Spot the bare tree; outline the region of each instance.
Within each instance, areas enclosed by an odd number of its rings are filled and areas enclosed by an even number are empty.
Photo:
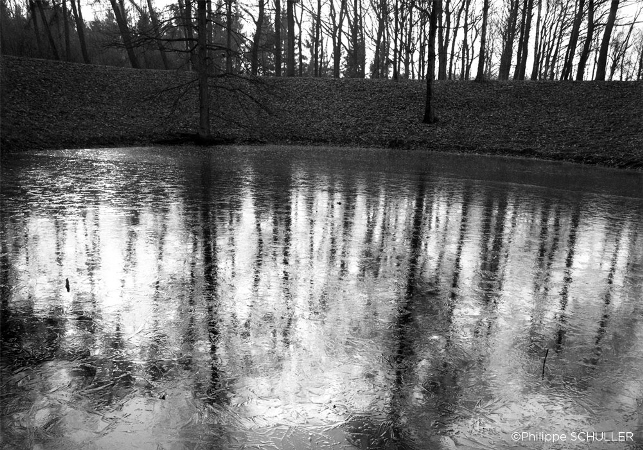
[[[516,32],[516,26],[519,7],[519,0],[509,0],[507,7],[507,16],[505,20],[502,32],[503,44],[498,77],[501,80],[507,80],[509,76],[513,54],[513,49]]]
[[[587,32],[584,45],[582,50],[577,69],[576,80],[583,80],[586,64],[588,59],[593,38],[593,34],[595,26],[594,19],[594,0],[589,0],[588,7]]]
[[[619,6],[619,0],[612,0],[611,2],[610,11],[604,32],[600,48],[595,79],[599,81],[605,81],[606,71],[607,59],[611,34],[613,29],[616,18],[616,14]]]
[[[76,28],[78,35],[82,53],[83,59],[86,64],[90,64],[91,62],[87,48],[85,36],[85,26],[80,5],[80,0],[71,0],[72,12],[76,24]],[[78,8],[76,5],[76,1],[78,1]]]
[[[154,36],[163,64],[163,65],[166,70],[170,68],[169,63],[167,59],[166,53],[161,36],[160,28],[157,14],[153,7],[152,0],[147,0],[148,9],[149,9],[150,18],[152,22]],[[72,2],[75,0],[71,0]]]
[[[295,39],[294,0],[286,0],[287,9],[286,13],[287,13],[287,61],[286,60],[287,68],[287,76],[291,77],[295,76]]]
[[[206,3],[211,0],[197,0],[198,48],[198,66],[199,88],[199,130],[198,132],[199,138],[205,140],[210,138],[210,107],[208,79],[207,36],[207,7]]]
[[[64,35],[65,43],[65,58],[70,61],[71,55],[71,48],[68,16],[68,12],[66,4],[66,0],[61,0],[62,9],[63,17]]]
[[[483,9],[483,18],[481,34],[481,40],[479,58],[479,62],[477,72],[476,81],[481,82],[484,80],[484,69],[486,45],[487,24],[488,18],[489,0],[484,0]]]
[[[282,49],[281,26],[282,26],[281,19],[281,5],[280,0],[274,0],[275,10],[275,76],[280,77],[282,69]]]
[[[55,44],[49,23],[46,16],[42,2],[42,0],[36,0],[36,5],[38,9],[43,23],[43,27],[45,30],[52,53],[54,55],[55,59],[60,60],[59,54],[55,45]]]
[[[437,17],[441,12],[441,0],[433,0],[432,3],[429,24],[429,39],[428,60],[428,64],[426,76],[426,82],[427,88],[425,109],[423,123],[430,124],[435,123],[437,120],[435,113],[434,96],[433,88],[435,75],[435,63],[436,55],[435,48],[437,21]]]
[[[140,69],[139,63],[133,49],[131,36],[124,12],[124,6],[121,2],[120,4],[115,0],[110,0],[116,21],[119,28],[120,34],[132,68]]]

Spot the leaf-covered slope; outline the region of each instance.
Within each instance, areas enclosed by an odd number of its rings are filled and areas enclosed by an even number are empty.
[[[424,105],[425,85],[418,81],[293,78],[269,78],[252,81],[237,78],[230,80],[213,80],[212,103],[212,126],[217,135],[240,142],[299,143],[375,146],[519,155],[593,163],[612,166],[643,168],[643,82],[492,82],[482,83],[450,81],[436,83],[436,104],[439,123],[429,126],[421,123]],[[195,84],[188,84],[195,75],[183,72],[147,71],[63,63],[43,60],[2,57],[2,144],[4,149],[77,147],[150,143],[196,132],[198,110]]]

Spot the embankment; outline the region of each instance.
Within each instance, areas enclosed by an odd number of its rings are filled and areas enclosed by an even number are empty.
[[[236,142],[277,143],[300,143],[405,148],[523,156],[643,169],[643,82],[476,82],[437,81],[435,99],[439,123],[432,125],[422,124],[426,85],[419,81],[294,78],[262,78],[252,81],[234,78],[212,80],[212,129],[220,137]],[[197,92],[193,74],[182,72],[137,70],[4,56],[1,65],[1,141],[3,153],[33,148],[95,147],[179,141],[195,131],[198,123]]]

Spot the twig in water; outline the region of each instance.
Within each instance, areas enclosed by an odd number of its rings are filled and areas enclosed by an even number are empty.
[[[547,348],[543,363],[542,372],[542,379],[544,379],[545,370],[545,366],[549,350],[549,348]]]

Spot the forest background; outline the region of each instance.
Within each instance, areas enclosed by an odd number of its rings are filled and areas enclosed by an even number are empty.
[[[412,79],[423,79],[427,76],[430,0],[206,0],[208,68],[213,75],[224,73],[256,75]],[[484,79],[515,80],[643,80],[643,4],[633,0],[438,0],[435,75],[438,80],[464,80],[476,78],[482,53],[483,59],[482,71]],[[197,65],[198,24],[197,1],[125,0],[0,0],[1,49],[4,55],[23,56],[124,67],[194,71]]]

